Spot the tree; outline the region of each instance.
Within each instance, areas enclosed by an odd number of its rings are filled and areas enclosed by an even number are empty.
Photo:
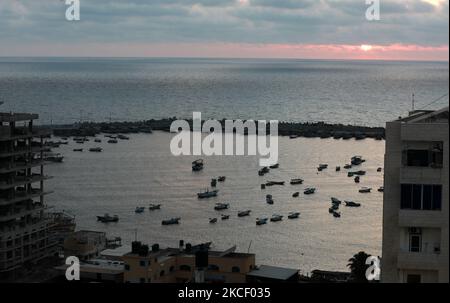
[[[362,251],[361,251],[348,260],[349,263],[346,265],[350,268],[351,272],[351,278],[352,282],[359,283],[367,283],[368,281],[366,277],[366,272],[370,265],[366,265],[366,260],[371,256],[366,253]]]

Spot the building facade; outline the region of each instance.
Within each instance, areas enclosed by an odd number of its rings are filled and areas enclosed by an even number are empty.
[[[194,246],[190,249],[188,244],[186,248],[171,248],[161,249],[153,247],[149,250],[134,249],[131,253],[125,254],[122,258],[124,265],[124,283],[181,283],[192,282],[195,280],[196,268],[196,251],[199,246]],[[237,253],[231,249],[226,251],[208,251],[208,265],[204,272],[205,282],[216,283],[245,283],[247,274],[255,268],[255,254]]]
[[[22,114],[0,113],[0,278],[7,277],[17,269],[34,264],[40,260],[54,254],[56,247],[55,243],[49,240],[49,222],[45,212],[44,195],[48,194],[44,187],[44,181],[48,178],[44,173],[43,153],[45,150],[44,137],[49,134],[34,128],[33,123],[39,116],[32,114]]]
[[[383,239],[381,281],[388,283],[418,283],[449,282],[449,198],[448,194],[449,178],[449,148],[448,107],[437,111],[414,111],[408,116],[386,124],[386,143],[384,189],[383,218]]]

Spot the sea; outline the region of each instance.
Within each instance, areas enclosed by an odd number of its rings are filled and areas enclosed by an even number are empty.
[[[258,176],[259,158],[252,156],[205,156],[205,169],[199,172],[192,172],[191,166],[194,156],[173,156],[169,149],[174,133],[156,132],[151,134],[130,134],[130,140],[120,140],[118,144],[108,144],[104,135],[98,135],[102,143],[90,141],[81,146],[70,139],[69,144],[53,150],[64,155],[64,162],[47,165],[46,173],[54,177],[46,182],[46,189],[54,192],[45,199],[51,210],[67,212],[75,216],[78,230],[104,230],[109,237],[121,236],[125,248],[136,239],[150,245],[157,243],[162,247],[177,247],[180,239],[193,244],[212,241],[212,249],[223,250],[236,246],[237,251],[256,254],[256,263],[301,269],[305,275],[315,269],[346,271],[349,258],[361,250],[376,256],[381,255],[382,235],[382,194],[376,190],[383,185],[383,171],[377,171],[383,164],[385,142],[371,139],[359,140],[279,137],[279,168],[262,177]],[[260,119],[301,122],[323,122],[384,127],[385,122],[406,114],[412,108],[412,93],[417,109],[448,93],[449,62],[340,61],[251,59],[97,58],[0,58],[0,108],[2,112],[32,112],[40,115],[39,124],[51,125],[91,121],[134,121],[172,117],[191,118],[194,111],[202,112],[202,118],[229,119]],[[347,170],[336,171],[334,167],[346,165],[354,155],[362,155],[367,161],[353,170],[366,170],[359,184],[347,176]],[[334,218],[328,211],[332,197],[359,202],[360,208],[341,207],[341,218]],[[209,187],[210,179],[226,175],[226,181],[218,184],[219,195],[214,198],[199,201],[197,193]],[[274,214],[284,215],[283,221],[256,227],[255,218],[270,217]],[[107,224],[99,223],[95,217],[106,213],[120,216],[119,222]],[[163,205],[160,210],[135,214],[136,206],[147,206],[151,203]],[[162,226],[161,220],[180,216],[180,225]],[[261,189],[261,184],[269,181],[286,181],[285,185]],[[215,203],[230,203],[230,209],[220,213],[214,210]],[[434,109],[449,105],[447,97],[433,104]],[[287,218],[288,212],[301,212],[300,219],[291,220]],[[289,185],[291,178],[303,178],[304,185]],[[250,217],[238,218],[237,211],[252,210]],[[305,187],[316,187],[316,194],[303,195]],[[89,147],[103,147],[103,153],[89,153]],[[362,194],[357,190],[364,186],[371,187],[373,192]],[[272,206],[266,203],[266,194],[271,194],[275,202]],[[319,172],[316,167],[323,162],[330,168]],[[221,213],[230,215],[230,220],[220,221]],[[209,218],[220,218],[216,224],[209,223]],[[73,148],[83,148],[84,152],[73,152]],[[301,192],[298,198],[291,197],[294,192]]]

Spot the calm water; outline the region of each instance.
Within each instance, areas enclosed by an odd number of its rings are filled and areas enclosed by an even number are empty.
[[[101,121],[110,120],[137,120],[153,118],[180,117],[184,118],[191,117],[193,111],[201,111],[206,118],[278,119],[284,121],[320,121],[381,126],[387,121],[405,114],[411,107],[411,94],[415,92],[418,105],[424,105],[448,92],[449,69],[447,63],[338,61],[202,59],[0,59],[0,100],[6,101],[1,110],[30,111],[41,114],[41,123],[63,123],[90,120]],[[449,104],[446,97],[437,107]]]
[[[75,153],[72,148],[81,146],[72,142],[58,150],[66,156],[64,163],[49,165],[46,173],[56,176],[46,186],[56,192],[49,196],[47,202],[59,210],[63,209],[76,215],[78,229],[105,230],[109,236],[121,236],[128,245],[133,239],[137,227],[139,239],[149,244],[158,243],[162,246],[177,246],[180,239],[193,243],[213,240],[214,248],[225,249],[237,244],[239,251],[257,253],[257,263],[295,267],[307,272],[313,269],[346,270],[347,260],[354,254],[362,250],[377,255],[381,253],[382,195],[376,189],[383,184],[382,174],[375,170],[383,164],[384,142],[370,139],[361,141],[324,139],[296,139],[280,138],[280,168],[263,177],[256,176],[260,166],[256,157],[205,157],[206,165],[202,172],[192,173],[190,164],[193,157],[175,157],[170,154],[169,145],[172,134],[157,132],[151,135],[132,135],[130,142],[120,141],[117,145],[89,142],[83,146],[84,150],[94,146],[104,146],[104,153]],[[334,166],[348,163],[351,155],[362,154],[368,160],[361,168],[368,171],[360,185],[355,184],[352,178],[348,178],[344,169],[340,172],[335,172]],[[363,207],[357,209],[342,207],[342,218],[336,219],[328,213],[331,196],[361,202]],[[227,175],[226,182],[218,185],[219,197],[207,200],[197,200],[196,193],[208,186],[211,178],[220,175]],[[275,213],[286,215],[292,211],[301,211],[301,218],[297,220],[287,220],[262,226],[255,226],[256,217],[269,217]],[[287,185],[260,190],[260,184],[270,180],[289,180],[296,177],[305,178],[305,184],[295,186]],[[216,202],[226,202],[231,204],[230,210],[223,212],[231,215],[230,221],[220,221],[214,225],[209,223],[208,218],[221,216],[213,208]],[[146,206],[150,203],[161,203],[164,207],[159,211],[134,214],[134,208],[139,205]],[[106,225],[96,221],[96,216],[106,213],[120,215],[120,222]],[[317,193],[310,196],[301,195],[293,199],[291,194],[308,186],[317,187]],[[180,226],[161,226],[161,220],[178,216],[182,218]],[[237,218],[237,211],[247,209],[253,210],[251,217]],[[316,166],[320,163],[329,163],[330,169],[317,174]],[[362,186],[374,187],[374,193],[360,194],[357,189]],[[267,193],[274,195],[275,205],[269,205],[264,202]]]

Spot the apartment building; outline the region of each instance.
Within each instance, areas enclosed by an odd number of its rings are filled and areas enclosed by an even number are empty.
[[[407,117],[386,123],[386,142],[384,190],[382,267],[381,280],[388,283],[418,283],[449,282],[449,198],[448,193],[449,177],[449,130],[448,126],[449,112],[448,107],[435,111],[413,111]]]
[[[54,254],[57,243],[49,240],[49,222],[45,212],[44,196],[48,193],[44,187],[44,181],[48,178],[44,173],[43,153],[45,149],[44,138],[48,133],[36,129],[33,125],[33,121],[39,118],[36,114],[0,113],[0,279],[9,277],[17,269],[34,264],[40,260]]]
[[[196,260],[196,254],[202,247],[201,245],[193,246],[187,243],[185,247],[159,249],[159,245],[153,245],[150,251],[147,245],[142,245],[138,242],[134,242],[131,252],[122,257],[125,269],[124,278],[125,283],[183,283],[195,280]],[[208,282],[225,283],[245,283],[247,274],[256,268],[255,263],[255,255],[251,254],[234,252],[235,247],[225,251],[213,251],[209,250],[207,254],[207,268],[205,268],[204,281]]]

